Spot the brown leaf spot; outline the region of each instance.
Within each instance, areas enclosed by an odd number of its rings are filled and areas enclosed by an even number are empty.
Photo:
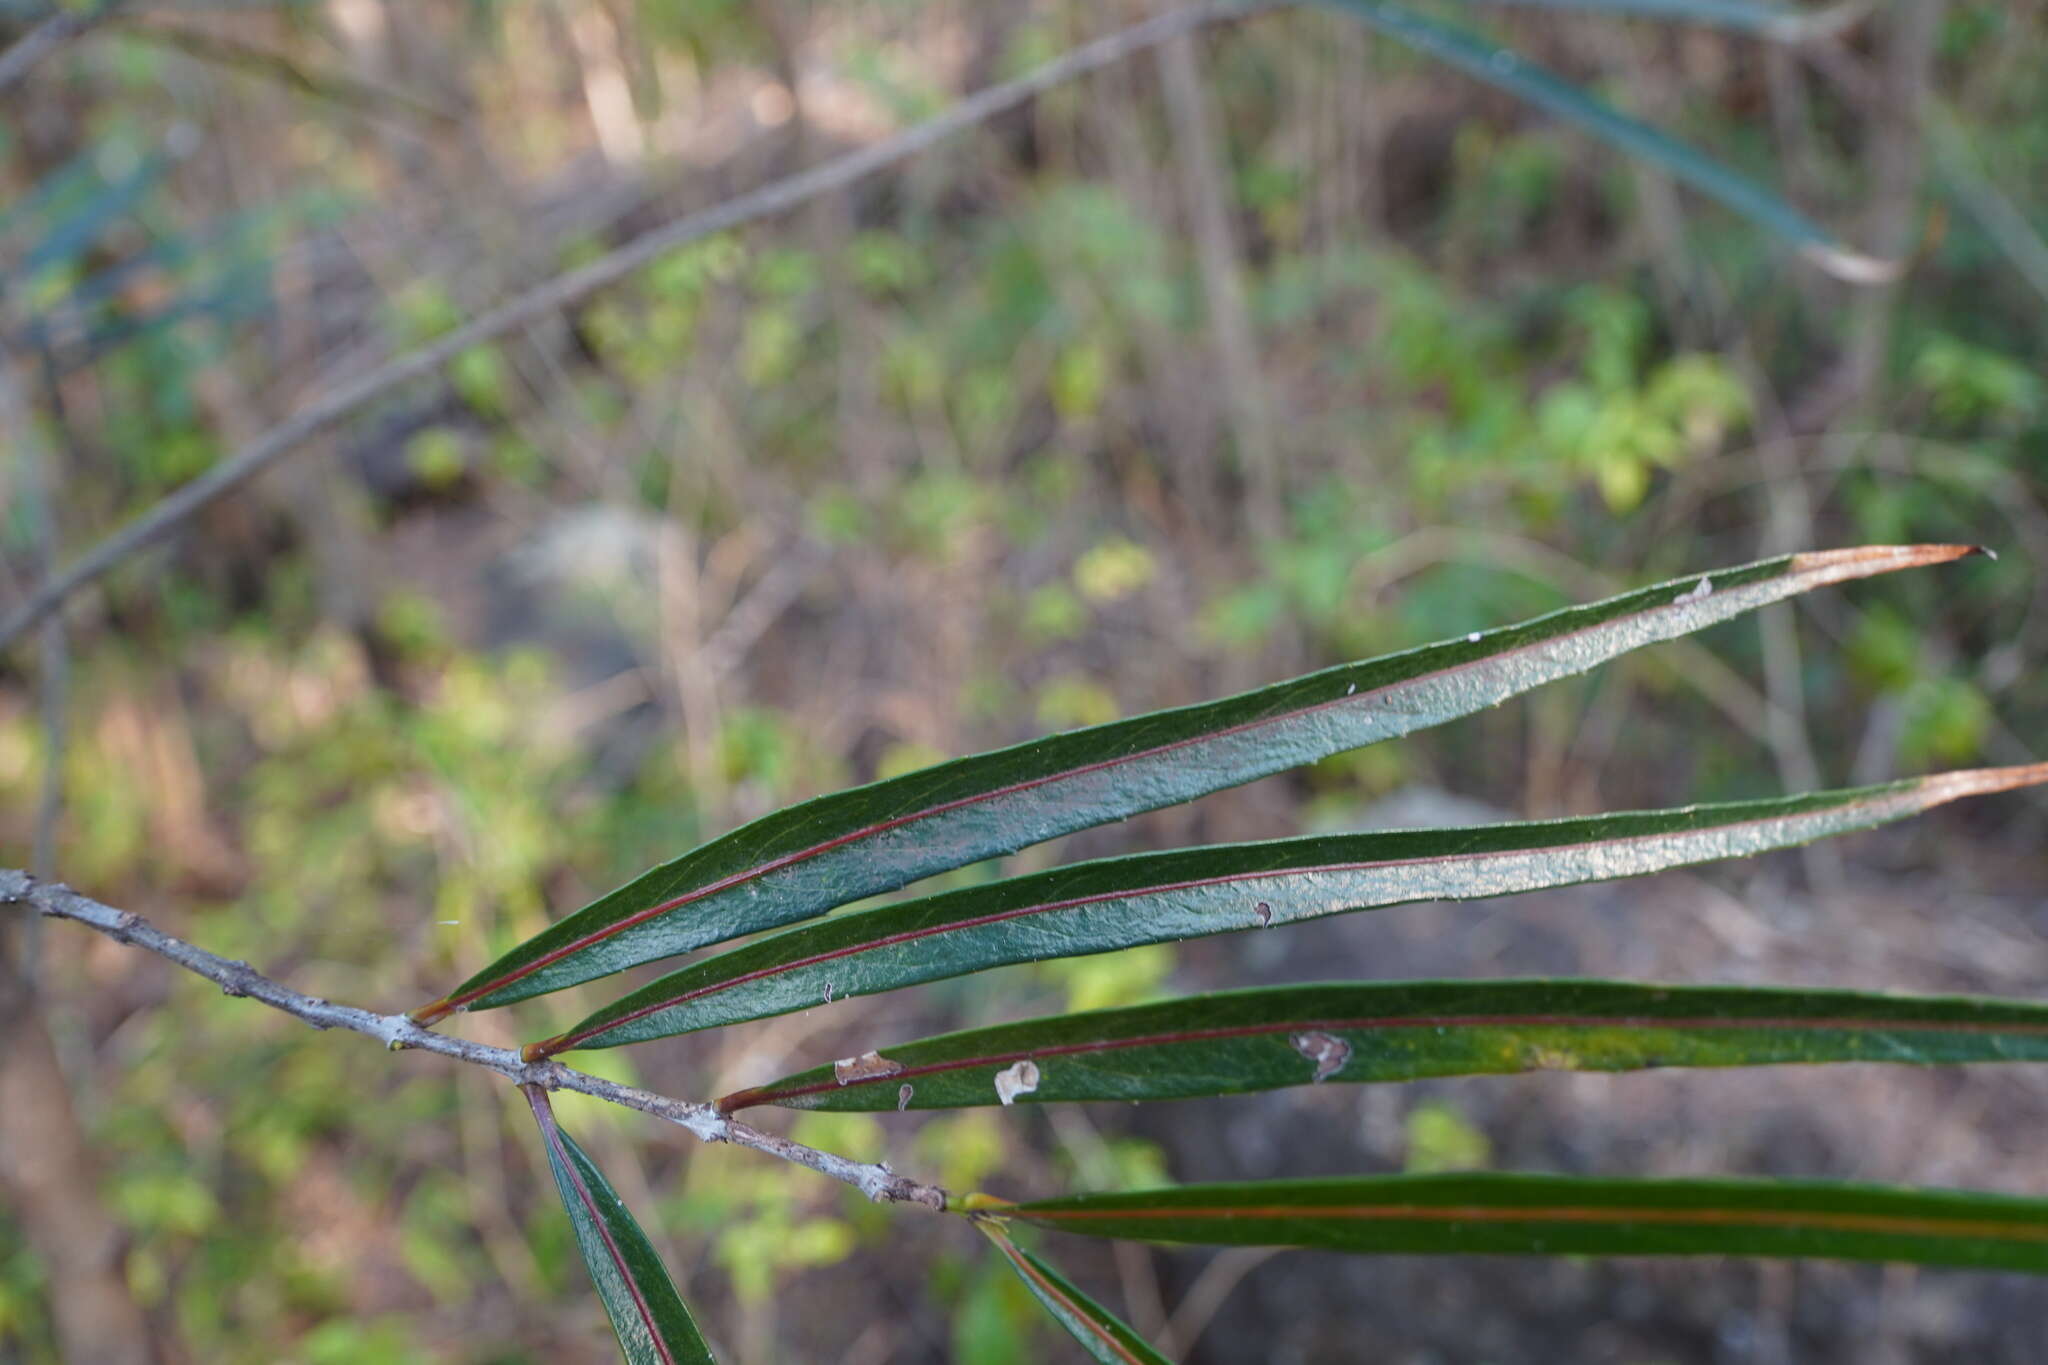
[[[905,1111],[913,1096],[914,1092],[913,1086],[906,1082],[899,1087],[896,1107],[898,1112]]]
[[[1320,1083],[1343,1068],[1348,1062],[1352,1053],[1351,1044],[1325,1032],[1304,1032],[1291,1035],[1290,1042],[1299,1053],[1314,1064],[1313,1082]]]
[[[833,1065],[835,1081],[842,1086],[856,1082],[890,1076],[896,1074],[904,1069],[900,1064],[883,1057],[876,1051],[869,1051],[857,1057],[837,1060]]]
[[[1269,903],[1265,901],[1260,901],[1255,906],[1255,911],[1262,926],[1270,926],[1272,919],[1272,909]]]

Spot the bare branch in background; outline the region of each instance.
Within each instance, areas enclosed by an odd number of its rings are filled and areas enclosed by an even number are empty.
[[[1243,282],[1242,257],[1231,220],[1226,167],[1214,109],[1200,73],[1194,36],[1185,32],[1160,45],[1157,54],[1182,192],[1197,250],[1208,322],[1232,440],[1247,492],[1247,510],[1254,531],[1273,539],[1284,534],[1281,474]]]
[[[28,1240],[52,1280],[67,1287],[52,1300],[55,1336],[67,1358],[121,1365],[148,1365],[157,1358],[152,1332],[128,1288],[121,1255],[126,1233],[100,1202],[91,1148],[48,1031],[36,1009],[41,917],[0,914],[0,1058],[0,1182]],[[56,513],[62,466],[38,430],[23,363],[0,352],[0,448],[12,453],[15,486],[30,520],[37,570],[45,576],[53,569],[57,544]],[[54,615],[42,625],[38,683],[44,737],[42,782],[34,823],[32,858],[38,872],[53,866],[55,832],[62,807],[69,663],[64,623]]]
[[[0,92],[5,92],[44,59],[109,17],[110,6],[97,12],[63,11],[44,19],[26,32],[0,55]]]
[[[451,125],[460,121],[460,113],[427,101],[393,85],[370,81],[332,69],[308,69],[287,53],[244,42],[226,34],[154,21],[123,26],[122,32],[149,44],[180,52],[192,59],[277,82],[299,93],[377,120],[405,127],[409,120]]]
[[[0,446],[10,450],[15,472],[13,482],[31,527],[34,561],[38,574],[46,580],[55,567],[57,552],[56,513],[61,466],[38,430],[21,363],[16,356],[0,352]],[[65,707],[69,667],[67,643],[61,618],[52,617],[43,624],[39,664],[39,689],[44,741],[43,774],[32,843],[31,869],[41,876],[51,869],[55,828],[62,801],[61,769],[65,738]],[[24,971],[33,957],[25,930],[20,958]]]
[[[251,998],[320,1029],[342,1029],[374,1038],[390,1049],[428,1051],[492,1071],[518,1084],[582,1093],[663,1119],[707,1142],[729,1142],[771,1154],[852,1186],[876,1202],[911,1203],[939,1211],[948,1205],[945,1190],[894,1173],[885,1164],[856,1162],[763,1132],[729,1118],[712,1105],[679,1100],[575,1070],[552,1061],[528,1063],[511,1050],[451,1037],[417,1025],[405,1014],[383,1014],[307,996],[261,974],[246,962],[229,960],[159,930],[134,912],[116,910],[60,884],[42,881],[20,870],[0,868],[0,905],[27,905],[43,916],[74,921],[122,943],[150,951],[219,986],[226,995]]]
[[[405,383],[425,377],[466,350],[543,319],[628,276],[680,245],[774,216],[922,152],[945,139],[1025,103],[1042,92],[1211,23],[1239,18],[1269,7],[1270,0],[1226,0],[1171,11],[1080,46],[1026,74],[967,96],[944,112],[897,135],[833,159],[647,233],[591,263],[551,279],[432,342],[342,384],[211,467],[39,585],[0,626],[0,649],[5,649],[57,609],[73,593],[298,447],[302,442]]]

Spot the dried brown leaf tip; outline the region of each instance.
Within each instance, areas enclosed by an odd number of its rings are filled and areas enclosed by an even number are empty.
[[[1035,1062],[1026,1058],[997,1073],[994,1079],[994,1086],[1000,1102],[1005,1107],[1012,1105],[1017,1095],[1034,1091],[1040,1082],[1040,1072]]]
[[[1291,1035],[1290,1042],[1297,1051],[1314,1065],[1313,1082],[1320,1083],[1341,1070],[1348,1062],[1352,1053],[1352,1046],[1343,1040],[1325,1032],[1304,1032]]]
[[[833,1065],[834,1077],[837,1084],[842,1086],[858,1082],[892,1076],[904,1070],[901,1064],[881,1056],[878,1051],[872,1050],[856,1057],[837,1060]]]

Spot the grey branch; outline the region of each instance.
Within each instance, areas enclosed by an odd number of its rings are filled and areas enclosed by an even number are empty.
[[[112,908],[61,884],[39,880],[22,870],[0,868],[0,906],[24,904],[46,917],[74,921],[122,943],[150,951],[218,985],[225,994],[256,1000],[319,1029],[342,1029],[374,1038],[391,1050],[425,1050],[488,1069],[517,1084],[590,1095],[677,1124],[704,1142],[728,1142],[767,1153],[853,1186],[875,1202],[916,1204],[936,1211],[947,1208],[946,1191],[892,1172],[885,1163],[859,1163],[755,1129],[722,1114],[712,1105],[679,1100],[581,1072],[551,1060],[528,1064],[514,1051],[451,1037],[422,1027],[403,1014],[382,1014],[302,994],[258,972],[249,963],[226,959],[158,929],[136,913]]]
[[[5,91],[21,79],[42,60],[102,21],[113,7],[108,6],[97,12],[66,10],[46,18],[18,38],[16,42],[0,53],[0,91]]]
[[[431,342],[331,390],[184,485],[42,583],[0,626],[0,650],[6,649],[83,587],[323,430],[395,388],[428,375],[464,351],[537,322],[626,277],[680,245],[782,213],[924,151],[947,138],[1023,104],[1044,91],[1210,23],[1240,17],[1271,6],[1276,0],[1212,0],[1168,12],[1082,45],[1020,77],[978,91],[922,124],[646,233],[593,262],[549,280]]]

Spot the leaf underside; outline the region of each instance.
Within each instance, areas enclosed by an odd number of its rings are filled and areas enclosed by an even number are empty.
[[[996,1075],[1028,1059],[1036,1069],[1036,1089],[1012,1096],[1015,1103],[1164,1100],[1230,1094],[1328,1081],[1357,1083],[1540,1070],[1621,1071],[1643,1068],[1854,1062],[1933,1064],[2048,1061],[2048,1006],[1958,997],[1913,997],[1854,991],[1666,986],[1583,980],[1501,980],[1292,986],[1216,992],[1135,1007],[1070,1014],[960,1032],[879,1049],[889,1067],[846,1080],[829,1064],[723,1098],[726,1112],[761,1104],[839,1111],[951,1108],[999,1104]]]
[[[615,1046],[802,1009],[1005,965],[1250,929],[1417,901],[1470,899],[1638,875],[1706,860],[1755,854],[1902,818],[1956,797],[2048,781],[2048,765],[1955,773],[1870,787],[1767,800],[1539,822],[1319,837],[1146,854],[1080,864],[846,915],[782,933],[670,974],[597,1011],[567,1032],[527,1048],[529,1059],[581,1048]]]
[[[715,1360],[649,1240],[607,1180],[580,1147],[557,1125],[544,1090],[523,1086],[540,1128],[557,1188],[574,1227],[577,1243],[609,1317],[628,1365],[713,1365]]]
[[[2048,1273],[2048,1201],[1971,1192],[1792,1180],[1615,1180],[1543,1175],[1483,1173],[1421,1176],[1383,1176],[1205,1185],[1044,1201],[996,1209],[1002,1216],[1064,1232],[1159,1242],[1302,1247],[1365,1253],[1658,1255],[1731,1255],[1884,1261]]]
[[[1551,680],[1583,672],[1638,647],[1683,635],[1819,586],[1962,557],[1971,547],[1903,545],[1793,555],[1658,585],[1508,627],[1338,667],[1221,700],[1056,735],[802,803],[725,834],[613,891],[507,952],[451,994],[413,1014],[428,1024],[459,1008],[493,1008],[723,941],[790,924],[930,876],[1075,831],[1189,799],[1470,714]]]

